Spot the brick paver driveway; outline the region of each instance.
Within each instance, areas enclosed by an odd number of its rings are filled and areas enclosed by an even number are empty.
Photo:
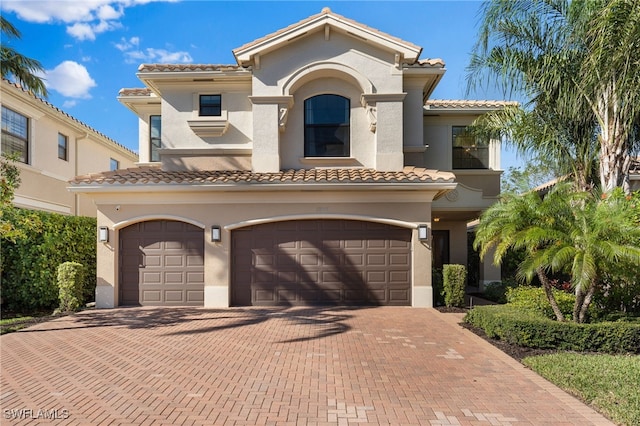
[[[129,308],[83,312],[1,337],[2,387],[0,393],[3,424],[129,424],[138,425],[299,424],[304,425],[364,423],[402,425],[507,425],[511,424],[560,425],[610,424],[607,420],[520,365],[478,337],[457,325],[458,316],[429,309],[384,307],[356,309],[334,308],[277,309],[235,308],[214,310],[195,308]]]

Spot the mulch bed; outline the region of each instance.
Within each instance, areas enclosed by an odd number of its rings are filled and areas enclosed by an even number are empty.
[[[537,349],[524,347],[488,337],[484,331],[469,324],[461,321],[460,326],[469,330],[485,340],[503,352],[520,362],[524,357],[543,355],[557,353],[558,351],[554,349]],[[451,307],[436,307],[435,309],[442,313],[464,313],[468,312],[468,309]]]

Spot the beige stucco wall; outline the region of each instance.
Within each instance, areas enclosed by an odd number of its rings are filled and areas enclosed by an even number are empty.
[[[230,232],[235,228],[254,224],[256,220],[273,221],[287,219],[345,218],[379,221],[412,228],[422,223],[430,224],[430,202],[434,191],[343,191],[337,189],[328,191],[266,191],[216,192],[204,191],[146,192],[143,199],[139,193],[94,194],[99,209],[98,225],[110,227],[109,243],[98,243],[97,302],[99,307],[117,307],[118,283],[118,231],[124,227],[143,220],[162,219],[180,220],[202,227],[205,244],[205,307],[229,306],[230,264]],[[412,247],[413,291],[413,306],[432,306],[431,269],[431,252],[428,242],[418,241],[415,228]],[[212,243],[209,238],[210,228],[214,225],[222,226],[222,243]]]
[[[236,148],[245,146],[252,141],[252,106],[249,99],[251,87],[249,83],[223,82],[210,81],[212,82],[170,83],[158,84],[162,94],[161,112],[162,116],[162,140],[164,148],[223,148],[230,146]],[[228,117],[228,129],[223,135],[216,137],[202,137],[197,135],[188,124],[188,120],[206,120],[212,117],[199,117],[199,95],[221,94],[223,116]]]

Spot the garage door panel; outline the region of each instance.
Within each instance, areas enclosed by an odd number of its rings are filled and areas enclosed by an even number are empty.
[[[187,299],[187,303],[198,304],[204,304],[204,291],[202,290],[188,290],[186,291]]]
[[[184,267],[184,257],[181,255],[165,255],[164,258],[164,266],[167,267]]]
[[[158,284],[162,282],[161,276],[162,278],[162,276],[161,272],[149,272],[143,271],[145,272],[142,272],[143,281],[143,285],[152,284]]]
[[[321,303],[374,304],[410,304],[411,285],[410,278],[410,252],[411,230],[375,223],[341,220],[302,220],[258,225],[232,232],[232,271],[231,304],[241,305],[252,304],[316,304]],[[264,256],[265,250],[273,255],[273,263],[256,268],[256,252]],[[399,289],[391,296],[390,285],[398,285]],[[272,246],[266,243],[272,241]]]
[[[162,296],[162,291],[158,290],[143,290],[142,293],[142,301],[141,299],[142,304],[151,303],[157,303],[161,301],[162,301],[161,294]]]
[[[165,305],[202,305],[204,300],[204,234],[201,229],[189,224],[175,221],[156,220],[133,225],[121,230],[120,259],[120,304]]]
[[[390,254],[389,257],[389,264],[392,265],[399,265],[408,266],[410,262],[410,258],[408,254]]]
[[[164,298],[165,302],[172,303],[176,303],[185,302],[184,297],[185,295],[183,291],[177,290],[168,290],[164,292]]]

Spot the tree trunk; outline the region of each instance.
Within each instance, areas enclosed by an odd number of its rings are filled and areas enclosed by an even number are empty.
[[[578,320],[579,323],[584,323],[586,318],[588,308],[594,296],[596,287],[596,283],[592,281],[591,285],[583,299],[580,309]]]
[[[630,159],[628,143],[628,131],[622,124],[620,107],[615,90],[616,86],[615,82],[610,82],[604,90],[595,112],[601,127],[599,136],[600,148],[599,158],[600,162],[599,171],[602,191],[608,193],[617,187],[621,187],[628,195],[630,192],[629,173]]]
[[[574,322],[578,323],[579,322],[580,313],[585,297],[585,293],[582,289],[581,287],[576,287],[575,292],[575,300],[573,309],[573,313],[572,317]]]
[[[541,268],[537,268],[536,271],[538,277],[543,286],[546,296],[558,321],[563,323],[565,320],[564,316],[561,311],[558,305],[552,290],[552,287],[547,276]]]

